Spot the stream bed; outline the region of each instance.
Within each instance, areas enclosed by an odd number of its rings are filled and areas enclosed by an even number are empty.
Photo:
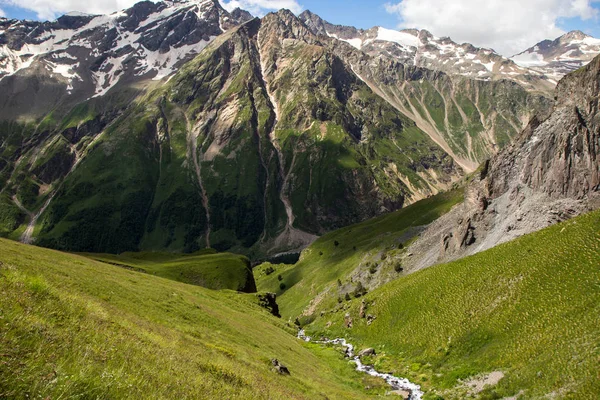
[[[346,354],[356,365],[356,370],[366,373],[372,376],[379,377],[385,380],[393,390],[404,390],[410,393],[409,400],[421,400],[423,395],[420,387],[421,386],[411,382],[405,378],[396,377],[390,374],[378,372],[372,366],[363,364],[358,355],[354,354],[354,346],[343,338],[329,339],[318,341],[313,339],[305,334],[305,331],[301,329],[298,333],[297,337],[306,342],[311,342],[315,343],[340,345],[346,349]]]

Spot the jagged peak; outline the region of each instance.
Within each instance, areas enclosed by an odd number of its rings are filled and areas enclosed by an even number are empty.
[[[561,36],[559,39],[581,40],[587,37],[591,37],[591,36],[579,30],[573,30]]]

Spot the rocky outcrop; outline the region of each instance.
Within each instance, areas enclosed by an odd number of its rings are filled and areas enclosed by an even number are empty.
[[[454,259],[490,248],[501,243],[600,207],[600,55],[586,66],[568,75],[560,81],[557,87],[554,107],[549,116],[533,119],[517,140],[484,165],[466,189],[465,201],[451,212],[432,224],[409,249],[416,256],[407,260],[410,270],[420,269],[438,262]]]
[[[259,305],[269,311],[273,315],[279,318],[281,317],[279,311],[279,307],[276,301],[277,297],[275,293],[258,293],[257,296]]]

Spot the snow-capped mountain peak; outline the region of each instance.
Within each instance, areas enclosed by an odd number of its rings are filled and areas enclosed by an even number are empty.
[[[473,79],[486,80],[505,78],[516,80],[526,86],[531,86],[531,80],[524,77],[532,72],[519,66],[510,60],[496,53],[493,49],[479,48],[468,43],[458,44],[448,37],[437,37],[427,30],[408,29],[402,30],[395,30],[379,27],[363,30],[350,27],[330,24],[311,12],[307,11],[299,16],[305,23],[310,28],[316,33],[329,36],[345,42],[373,56],[390,57],[405,64],[443,71],[449,74],[465,76]],[[535,82],[551,87],[551,83],[545,82],[539,83],[539,79]]]
[[[554,40],[545,40],[510,58],[518,64],[524,67],[530,68],[540,73],[551,76],[555,79],[559,79],[567,73],[579,68],[588,63],[597,55],[600,53],[600,39],[595,38],[580,31],[571,31]]]
[[[18,75],[34,67],[39,71],[45,71],[50,77],[66,84],[67,92],[80,91],[95,96],[103,95],[119,81],[133,81],[141,79],[162,79],[173,73],[177,67],[198,53],[217,36],[226,30],[248,19],[248,15],[240,13],[235,17],[222,8],[217,0],[176,0],[153,3],[148,1],[139,3],[130,8],[107,15],[90,15],[79,13],[68,13],[51,22],[0,20],[0,80],[18,79]]]

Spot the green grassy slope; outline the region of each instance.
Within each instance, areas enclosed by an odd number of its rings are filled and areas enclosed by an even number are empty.
[[[358,316],[361,300],[352,300],[349,310],[338,308],[318,319],[309,329],[323,331],[329,336],[348,336],[360,346],[375,346],[380,355],[375,361],[381,368],[392,370],[424,385],[425,389],[436,390],[444,399],[465,398],[465,389],[458,384],[457,379],[499,370],[506,375],[495,388],[488,388],[480,398],[501,398],[522,392],[522,398],[550,398],[593,399],[600,393],[599,359],[600,353],[600,212],[594,212],[502,245],[488,251],[451,263],[432,267],[392,282],[366,295],[367,313],[377,317],[370,326]],[[342,326],[347,311],[355,322],[350,330]],[[324,329],[329,320],[332,326]]]
[[[214,291],[112,266],[82,257],[34,247],[0,239],[0,398],[228,398],[307,398],[364,398],[364,385],[374,386],[374,382],[355,371],[339,352],[303,343],[294,337],[295,331],[250,301],[250,296],[226,291]],[[290,369],[291,376],[281,376],[271,371],[270,360],[275,356]],[[380,386],[374,393],[386,390]]]
[[[349,276],[356,268],[369,262],[379,262],[393,271],[394,256],[398,255],[405,250],[398,249],[399,239],[412,228],[429,223],[445,213],[462,200],[462,188],[423,200],[401,210],[335,231],[322,236],[303,252],[300,261],[292,267],[286,266],[273,266],[277,271],[268,275],[264,274],[265,265],[254,268],[258,290],[277,293],[281,313],[284,318],[295,317],[302,313],[312,299],[324,291],[328,291],[327,295],[320,298],[320,308],[333,306],[340,295],[337,282],[338,278],[345,285],[351,285]],[[389,256],[385,263],[381,263],[381,256],[384,252]],[[283,283],[286,289],[281,289]]]
[[[213,250],[207,249],[191,255],[185,255],[169,253],[144,252],[138,253],[124,253],[119,255],[88,253],[81,253],[87,257],[96,260],[177,281],[205,287],[211,289],[227,289],[245,292],[255,292],[256,288],[249,259],[244,256],[230,253],[217,253]]]

